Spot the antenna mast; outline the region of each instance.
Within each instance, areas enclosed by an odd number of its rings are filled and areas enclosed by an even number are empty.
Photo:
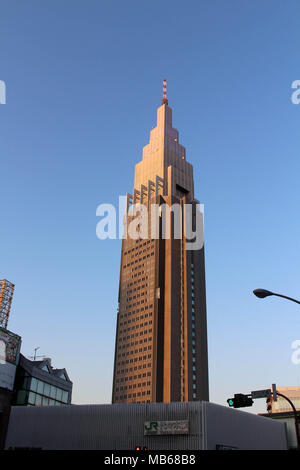
[[[162,104],[168,104],[167,95],[167,81],[165,78],[163,81],[163,95]]]

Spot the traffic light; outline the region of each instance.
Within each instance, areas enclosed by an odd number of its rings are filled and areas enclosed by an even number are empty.
[[[230,407],[238,408],[243,407],[248,407],[252,406],[253,402],[252,398],[247,395],[241,394],[235,394],[233,398],[228,399],[227,402],[228,403]]]
[[[231,398],[227,400],[227,404],[228,403],[230,407],[233,407],[235,402],[234,398]]]

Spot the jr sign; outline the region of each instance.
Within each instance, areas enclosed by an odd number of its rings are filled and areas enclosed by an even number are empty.
[[[181,420],[179,421],[148,421],[144,423],[144,435],[164,435],[185,434],[189,434],[189,424],[188,420]]]

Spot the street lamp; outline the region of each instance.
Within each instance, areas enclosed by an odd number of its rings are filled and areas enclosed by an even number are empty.
[[[284,298],[294,302],[298,304],[300,304],[300,301],[297,300],[287,296],[275,293],[272,292],[264,289],[256,289],[252,292],[259,298],[264,298],[270,296],[276,296]]]
[[[261,289],[256,289],[253,291],[254,295],[258,297],[259,298],[264,298],[272,295],[284,298],[294,302],[300,305],[300,301],[297,300],[292,298],[263,289],[259,288]],[[287,400],[291,406],[293,410],[295,422],[296,435],[297,441],[298,449],[300,449],[300,441],[299,424],[299,420],[298,415],[296,409],[294,405],[290,399],[284,395],[276,391],[277,395],[278,395]]]

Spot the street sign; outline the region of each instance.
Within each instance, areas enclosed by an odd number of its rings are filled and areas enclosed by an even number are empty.
[[[263,398],[267,398],[271,397],[271,390],[269,389],[264,389],[266,390],[261,390],[253,391],[252,390],[251,395],[253,399]]]

